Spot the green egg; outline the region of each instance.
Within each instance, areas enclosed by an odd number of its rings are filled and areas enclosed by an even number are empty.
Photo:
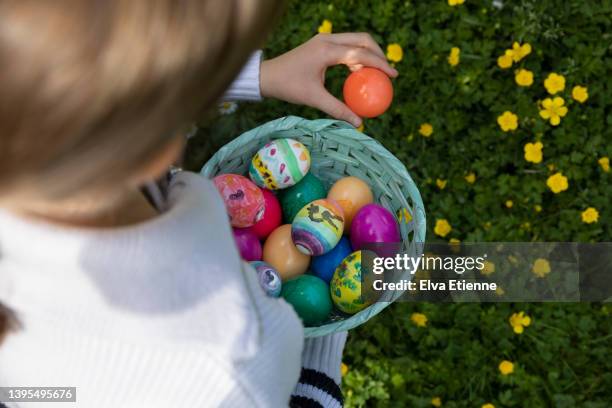
[[[298,183],[293,186],[279,192],[279,200],[282,208],[284,223],[292,223],[295,216],[305,205],[315,200],[325,198],[327,194],[327,192],[322,182],[315,176],[308,172]]]
[[[287,302],[291,304],[296,312],[302,320],[305,326],[316,326],[326,321],[333,308],[330,293],[329,286],[321,279],[315,276],[309,275],[302,275],[283,283],[281,295]]]

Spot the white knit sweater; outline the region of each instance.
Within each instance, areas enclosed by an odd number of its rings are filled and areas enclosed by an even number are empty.
[[[222,202],[211,182],[196,174],[184,172],[176,175],[170,186],[166,211],[158,217],[138,225],[113,229],[91,229],[62,226],[21,218],[0,209],[0,301],[16,313],[22,326],[0,346],[0,386],[77,386],[77,403],[53,404],[54,407],[196,407],[211,406],[244,407],[286,407],[300,375],[304,339],[302,326],[292,307],[282,300],[267,297],[259,286],[255,272],[240,260]],[[309,342],[303,357],[306,367],[322,372],[338,383],[340,359],[345,335]],[[259,54],[255,54],[227,95],[233,99],[259,99]],[[324,406],[339,406],[336,398],[300,383],[295,395],[316,400]],[[10,407],[49,406],[43,403],[6,404]]]

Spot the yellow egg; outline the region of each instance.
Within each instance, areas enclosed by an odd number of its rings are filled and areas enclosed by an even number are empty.
[[[330,283],[330,292],[333,302],[338,309],[345,313],[354,314],[364,309],[372,303],[362,295],[362,251],[355,251],[346,257],[337,268]]]

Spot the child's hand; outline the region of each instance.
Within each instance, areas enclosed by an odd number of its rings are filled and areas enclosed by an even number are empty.
[[[391,77],[396,77],[399,73],[387,63],[384,53],[368,33],[343,33],[341,34],[320,34],[294,49],[273,59],[264,61],[261,66],[260,78],[261,92],[264,97],[270,97],[297,104],[301,104],[316,108],[327,113],[333,117],[347,121],[357,127],[362,123],[361,118],[354,113],[343,103],[330,94],[324,86],[326,68],[334,65],[345,64],[352,72],[365,66],[378,68]]]

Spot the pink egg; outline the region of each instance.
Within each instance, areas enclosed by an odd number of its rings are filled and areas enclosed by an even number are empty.
[[[350,237],[353,250],[358,250],[366,248],[368,244],[383,243],[396,244],[400,242],[401,238],[398,224],[393,214],[385,208],[377,204],[367,204],[360,209],[356,214],[353,219],[350,232]]]
[[[263,193],[256,185],[247,178],[243,176],[235,174],[223,174],[214,178],[213,181],[221,195],[226,207],[230,220],[231,226],[242,228],[252,226],[262,218],[265,207],[265,202]]]
[[[262,246],[258,238],[250,228],[233,228],[234,239],[242,258],[246,261],[258,261],[262,259]]]
[[[265,208],[262,219],[253,225],[251,229],[260,240],[264,240],[276,228],[281,225],[282,217],[282,212],[280,204],[277,198],[270,190],[262,189],[265,202]]]

